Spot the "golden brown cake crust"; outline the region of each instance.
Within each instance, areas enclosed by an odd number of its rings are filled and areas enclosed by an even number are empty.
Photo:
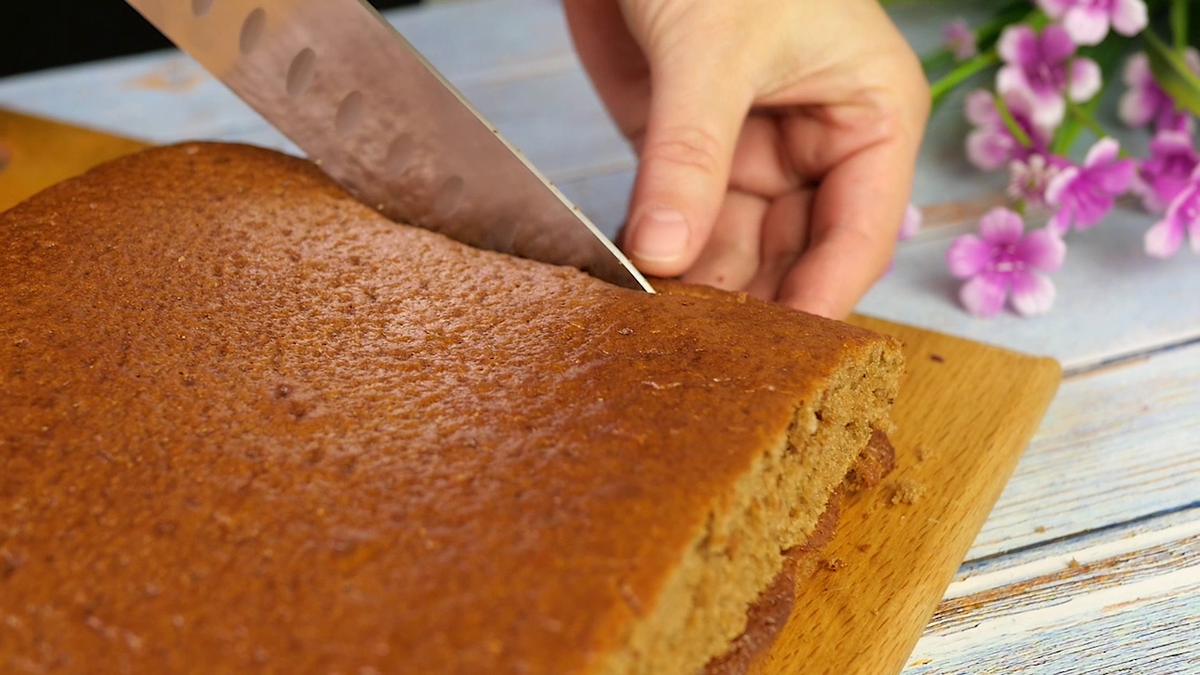
[[[844,357],[882,339],[862,330],[736,296],[651,295],[616,289],[579,273],[454,245],[433,234],[391,224],[344,194],[306,162],[243,146],[187,144],[126,157],[45,192],[0,216],[0,667],[5,672],[170,671],[575,673],[623,638],[632,619],[650,605],[712,506],[765,446],[786,434],[797,406]]]

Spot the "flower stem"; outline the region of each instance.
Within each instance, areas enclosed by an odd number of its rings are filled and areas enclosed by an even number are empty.
[[[1170,24],[1175,48],[1181,51],[1187,47],[1188,9],[1188,4],[1190,0],[1172,0],[1170,10]]]
[[[963,63],[932,84],[931,90],[933,105],[937,105],[943,97],[972,76],[999,62],[999,58],[994,49],[977,56]]]
[[[925,57],[920,61],[927,78],[932,74],[954,64],[954,57],[949,50],[945,48],[941,48]]]
[[[1068,99],[1067,102],[1067,109],[1073,118],[1095,134],[1099,138],[1104,138],[1110,135],[1095,119],[1091,113],[1082,106]]]
[[[1032,140],[1022,127],[1018,124],[1002,97],[998,94],[994,95],[996,107],[1006,128],[1012,135],[1023,147],[1028,148],[1032,145]]]

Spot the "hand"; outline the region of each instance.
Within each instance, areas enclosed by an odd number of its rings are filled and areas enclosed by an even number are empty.
[[[844,317],[888,266],[909,196],[915,161],[929,110],[929,89],[915,55],[875,0],[564,0],[567,17],[578,53],[608,111],[635,147],[640,161],[629,217],[619,241],[636,265],[648,274],[748,292],[755,296],[830,317]]]

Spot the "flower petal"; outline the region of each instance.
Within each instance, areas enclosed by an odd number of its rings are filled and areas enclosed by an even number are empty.
[[[1099,43],[1107,36],[1110,25],[1110,16],[1106,8],[1089,4],[1078,4],[1065,14],[1062,20],[1063,28],[1078,45],[1094,45]]]
[[[979,225],[980,237],[989,244],[1016,244],[1020,239],[1024,231],[1024,223],[1020,215],[1013,211],[1002,207],[996,207],[986,213],[981,219]]]
[[[1032,120],[1034,124],[1041,128],[1055,129],[1062,121],[1065,114],[1065,102],[1061,94],[1049,96],[1035,96],[1031,98]]]
[[[1159,100],[1154,91],[1149,91],[1145,88],[1131,88],[1124,93],[1119,100],[1118,107],[1118,118],[1129,127],[1139,127],[1144,126],[1157,116]]]
[[[946,261],[951,274],[957,278],[963,279],[975,276],[983,271],[993,258],[991,246],[975,235],[968,234],[956,238],[946,253]]]
[[[1005,65],[998,70],[996,78],[996,91],[1005,98],[1006,102],[1013,96],[1024,100],[1026,105],[1033,103],[1029,100],[1031,88],[1023,70],[1018,65]]]
[[[919,233],[922,226],[922,213],[916,206],[909,204],[906,209],[905,215],[902,222],[898,237],[901,240],[909,239]]]
[[[1046,229],[1056,236],[1061,237],[1067,234],[1070,230],[1073,218],[1073,209],[1069,206],[1062,206],[1047,222]]]
[[[961,302],[968,311],[977,316],[987,317],[997,314],[1003,306],[1007,292],[1006,277],[999,275],[980,275],[969,280],[961,287],[959,295]]]
[[[1148,10],[1144,0],[1115,0],[1111,12],[1111,21],[1113,29],[1122,35],[1131,36],[1138,33],[1148,25]]]
[[[1073,7],[1079,0],[1037,0],[1037,5],[1040,6],[1047,15],[1054,19],[1058,19],[1062,17],[1064,13]]]
[[[1092,98],[1100,90],[1102,83],[1101,71],[1099,65],[1090,58],[1076,58],[1070,63],[1068,81],[1068,94],[1073,101],[1081,102]]]
[[[1135,174],[1135,177],[1131,184],[1130,188],[1131,192],[1140,197],[1142,202],[1143,209],[1149,213],[1154,214],[1162,214],[1166,208],[1166,204],[1158,195],[1158,193],[1153,185],[1145,180],[1140,174]]]
[[[1184,228],[1176,219],[1166,218],[1154,224],[1146,233],[1144,239],[1144,248],[1147,255],[1163,259],[1171,257],[1177,252],[1182,243]]]
[[[972,125],[992,127],[1003,125],[1002,118],[996,105],[994,95],[989,90],[979,89],[971,92],[965,97],[964,108],[966,118]]]
[[[1084,166],[1088,168],[1112,163],[1119,156],[1120,150],[1120,145],[1116,140],[1110,137],[1104,137],[1097,141],[1089,150],[1085,158]]]
[[[1014,250],[1014,255],[1031,267],[1047,272],[1057,271],[1061,266],[1065,257],[1066,246],[1063,240],[1048,229],[1039,229],[1031,232],[1018,243]]]
[[[1125,84],[1131,87],[1141,87],[1154,81],[1147,54],[1143,52],[1136,52],[1127,59],[1123,69],[1122,78]]]
[[[943,29],[943,38],[947,48],[951,51],[956,60],[962,61],[974,57],[978,52],[977,47],[976,36],[970,28],[966,20],[960,17],[948,22]]]
[[[1004,62],[1018,65],[1036,63],[1039,59],[1037,37],[1032,28],[1023,24],[1015,24],[1007,27],[1001,34],[996,44],[997,52]]]
[[[1110,195],[1119,196],[1129,190],[1137,170],[1137,166],[1133,159],[1120,159],[1105,166],[1099,166],[1088,171],[1088,180],[1093,186]]]
[[[1064,194],[1079,177],[1080,173],[1079,167],[1073,165],[1065,168],[1055,173],[1047,183],[1045,194],[1045,199],[1048,204],[1056,205],[1062,203]]]
[[[1164,93],[1160,100],[1164,102],[1160,105],[1159,113],[1155,122],[1155,131],[1176,131],[1188,134],[1190,136],[1193,132],[1193,126],[1191,114],[1175,109],[1174,104]]]
[[[978,129],[968,134],[966,141],[966,154],[970,162],[975,166],[986,171],[994,170],[1002,166],[1011,158],[1015,143],[1014,139],[1003,131],[992,129]]]
[[[1056,295],[1056,290],[1052,281],[1044,275],[1033,272],[1019,271],[1013,273],[1011,278],[1012,292],[1012,304],[1014,309],[1023,316],[1031,316],[1044,314],[1050,310],[1053,305]]]
[[[1065,28],[1057,24],[1049,24],[1042,32],[1039,37],[1040,53],[1040,62],[1052,65],[1056,65],[1065,61],[1075,53],[1077,47],[1076,42]],[[1066,16],[1070,16],[1070,10]]]
[[[1115,207],[1115,198],[1110,195],[1091,192],[1086,199],[1076,199],[1072,205],[1075,228],[1080,231],[1088,229],[1102,221]]]

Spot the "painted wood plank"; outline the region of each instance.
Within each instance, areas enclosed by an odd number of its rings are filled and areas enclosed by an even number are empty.
[[[173,52],[124,59],[101,66],[72,68],[37,76],[16,78],[0,82],[0,106],[162,144],[197,139],[247,142],[299,155],[293,144],[188,57]],[[544,172],[557,181],[615,167],[632,167],[635,159],[623,138],[612,125],[583,72],[572,61],[572,67],[506,82],[479,80],[460,84],[464,95]],[[98,90],[111,102],[95,104]]]
[[[1193,638],[1200,625],[1200,521],[1193,512],[1190,519],[1173,526],[1082,548],[1029,562],[1037,570],[1022,577],[1020,568],[1009,570],[1009,577],[1017,576],[1017,581],[944,600],[909,660],[906,675],[977,672],[1039,672],[1072,673],[1117,672],[1191,673],[1200,665],[1200,643]]]
[[[917,242],[899,249],[894,270],[868,293],[860,304],[860,311],[1030,352],[1056,357],[1068,371],[1200,337],[1200,303],[1196,302],[1194,289],[1200,286],[1200,258],[1187,251],[1165,262],[1144,255],[1141,240],[1150,223],[1140,214],[1123,209],[1114,213],[1104,224],[1083,236],[1071,235],[1065,265],[1053,278],[1058,291],[1054,307],[1048,315],[1026,320],[1008,311],[990,319],[974,318],[961,309],[956,296],[961,284],[949,274],[943,258],[950,242],[943,240]]]
[[[1095,562],[1130,555],[1149,548],[1165,545],[1200,534],[1200,499],[1183,507],[1104,526],[1067,537],[1055,538],[1008,552],[968,561],[961,566],[943,598],[945,602],[1006,587],[1014,587],[1079,564]]]
[[[1064,380],[1059,394],[987,522],[971,548],[967,558],[979,558],[1200,501],[1200,359],[1200,343],[1154,355],[1148,359]]]

